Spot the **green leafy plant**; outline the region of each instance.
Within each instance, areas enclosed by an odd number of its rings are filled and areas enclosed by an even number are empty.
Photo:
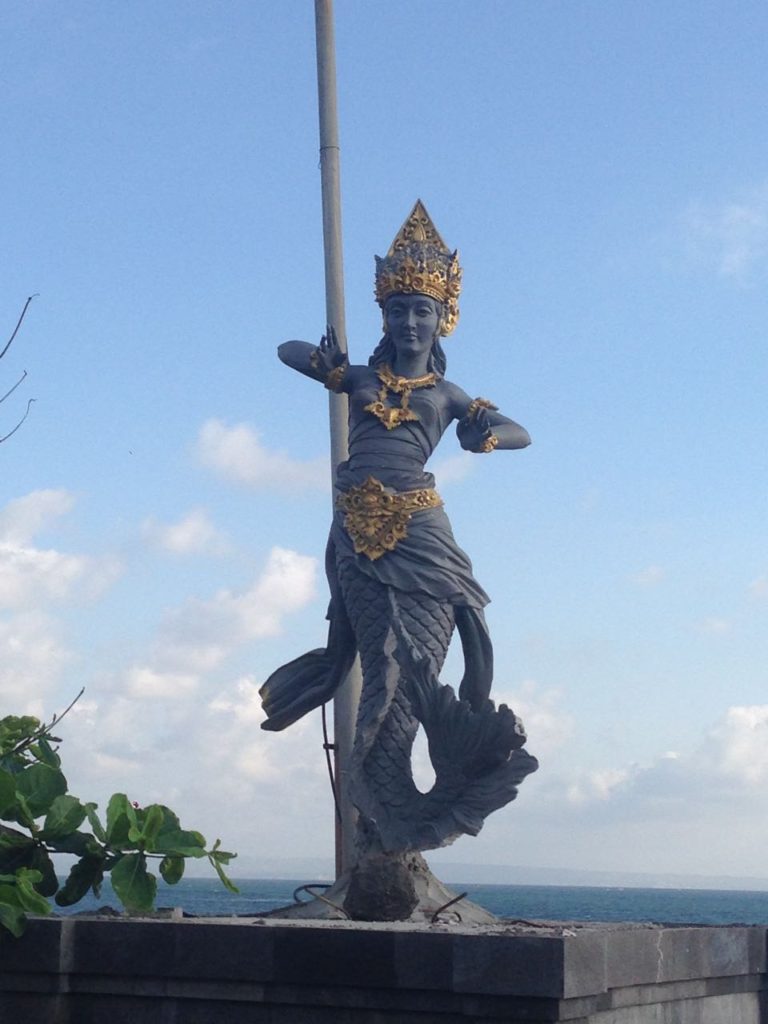
[[[96,803],[85,803],[69,793],[57,748],[61,741],[51,731],[82,695],[82,691],[65,712],[46,724],[31,716],[10,716],[0,719],[0,924],[17,936],[24,931],[27,913],[50,914],[50,896],[60,907],[75,904],[91,890],[98,896],[104,877],[109,872],[114,892],[128,911],[147,911],[153,908],[157,890],[157,877],[147,868],[150,861],[157,860],[160,877],[171,886],[182,878],[188,858],[207,858],[228,891],[238,891],[223,870],[236,855],[222,850],[218,839],[210,850],[200,832],[182,829],[177,815],[165,805],[153,804],[142,808],[118,792],[108,802],[105,822],[98,816]],[[66,853],[77,857],[64,884],[60,885],[51,856]]]

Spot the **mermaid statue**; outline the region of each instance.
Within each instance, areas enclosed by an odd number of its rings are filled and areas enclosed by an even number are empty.
[[[527,431],[483,398],[473,398],[445,378],[446,358],[440,340],[456,327],[461,278],[458,253],[447,248],[419,200],[383,258],[376,257],[376,299],[383,312],[384,334],[366,366],[350,364],[331,325],[317,347],[303,341],[287,341],[277,350],[283,363],[349,399],[349,458],[337,468],[335,512],[325,558],[330,593],[328,646],[309,652],[275,671],[261,688],[266,730],[281,730],[330,699],[360,653],[363,680],[351,765],[351,799],[358,812],[358,856],[397,857],[446,845],[462,834],[477,834],[486,816],[515,798],[521,780],[538,766],[525,749],[522,723],[505,704],[496,709],[490,697],[494,656],[483,610],[489,598],[473,576],[471,562],[456,543],[432,474],[423,469],[452,420],[462,449],[479,454],[524,448],[531,442]],[[419,791],[412,776],[411,751],[419,726],[425,731],[436,781],[428,793]],[[461,638],[465,671],[457,694],[438,679],[454,628]]]

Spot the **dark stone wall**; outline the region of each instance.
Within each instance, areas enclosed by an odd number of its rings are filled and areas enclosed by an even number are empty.
[[[249,919],[228,921],[73,919],[34,919],[21,940],[0,933],[0,1022],[10,1024],[252,1024],[464,1024],[468,1021],[600,1024],[768,1024],[765,1008],[766,968],[766,929],[760,927],[566,926],[524,929],[503,925],[473,929],[449,925],[369,925]]]

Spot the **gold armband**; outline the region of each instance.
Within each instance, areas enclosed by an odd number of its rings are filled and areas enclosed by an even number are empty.
[[[322,382],[327,389],[334,392],[340,391],[341,384],[349,364],[346,356],[342,363],[331,370],[326,374],[320,360],[319,348],[314,348],[309,355],[309,361],[310,367],[318,373]]]
[[[324,382],[325,389],[338,393],[341,389],[341,385],[349,364],[347,360],[329,372]]]
[[[483,408],[489,410],[496,410],[499,408],[489,400],[479,397],[472,400],[467,408],[466,414],[469,418],[477,413],[480,408]]]
[[[490,434],[482,443],[479,452],[486,453],[492,452],[499,445],[499,438],[494,434]]]

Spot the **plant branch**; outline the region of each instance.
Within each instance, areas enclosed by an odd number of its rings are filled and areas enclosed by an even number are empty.
[[[0,352],[0,359],[2,359],[5,355],[13,342],[21,326],[31,301],[35,298],[38,293],[35,293],[28,297],[12,333],[4,348]]]
[[[28,399],[27,408],[23,416],[12,430],[2,437],[0,437],[0,444],[4,442],[16,433],[28,416],[31,406],[35,399]]]
[[[8,392],[0,398],[0,403],[6,400],[16,389],[23,381],[27,375],[26,369],[22,374],[22,375],[16,383],[12,386]]]
[[[83,686],[76,696],[59,716],[54,713],[50,722],[41,724],[37,730],[18,744],[17,746],[10,751],[10,755],[14,755],[19,754],[45,736],[50,734],[51,729],[67,715],[81,698],[85,691]]]

